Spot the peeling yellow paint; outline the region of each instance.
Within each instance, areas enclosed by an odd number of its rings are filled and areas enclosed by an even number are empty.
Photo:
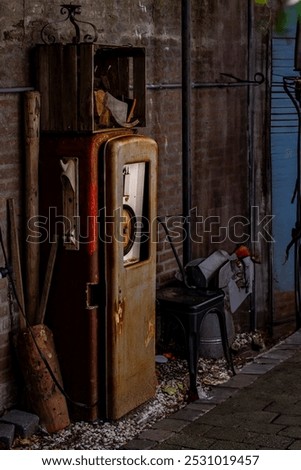
[[[116,301],[115,306],[115,312],[114,316],[115,318],[116,334],[119,335],[122,333],[123,320],[125,304],[125,299],[123,298],[121,301],[119,298],[118,303],[118,305]]]
[[[147,334],[145,340],[145,345],[147,348],[149,344],[152,339],[154,338],[155,334],[155,329],[154,322],[150,321],[148,323],[148,327]]]

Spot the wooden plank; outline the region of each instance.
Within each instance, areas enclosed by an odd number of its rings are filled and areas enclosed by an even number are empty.
[[[49,49],[49,118],[50,130],[55,131],[64,131],[63,124],[62,109],[63,95],[62,91],[63,73],[63,44],[54,44]]]
[[[25,93],[24,104],[25,126],[25,153],[26,157],[25,180],[25,186],[26,199],[25,203],[26,221],[26,230],[27,236],[31,235],[34,230],[31,226],[39,213],[38,192],[38,170],[39,148],[40,126],[40,93],[33,91]],[[30,324],[34,323],[39,301],[39,242],[30,243],[29,240],[26,244],[26,307],[27,317]]]
[[[43,324],[45,316],[47,305],[48,298],[50,290],[53,273],[57,252],[58,244],[57,237],[52,243],[47,266],[44,283],[41,299],[40,307],[37,315],[35,323],[38,324]]]
[[[146,111],[145,106],[146,94],[145,71],[145,54],[144,50],[139,50],[139,52],[134,55],[133,62],[133,98],[136,99],[136,108],[134,116],[136,118],[139,120],[139,126],[146,126]]]
[[[120,99],[123,99],[123,97],[129,97],[129,59],[126,55],[125,57],[118,57],[115,64],[116,69],[115,70],[115,83],[113,92],[114,96]]]
[[[78,46],[80,66],[78,87],[79,93],[78,125],[78,131],[90,131],[94,130],[94,99],[93,95],[94,89],[94,48],[93,44],[80,44]]]
[[[64,46],[63,52],[62,71],[62,125],[64,131],[77,131],[77,85],[77,46],[69,44]]]
[[[15,210],[14,199],[11,198],[7,200],[9,219],[10,234],[11,254],[12,274],[15,284],[16,292],[18,299],[17,303],[20,311],[19,321],[20,329],[26,328],[26,322],[25,318],[26,314],[25,309],[24,292],[23,287],[22,272],[20,256],[19,242]]]
[[[49,46],[38,45],[35,51],[36,57],[36,65],[37,87],[41,95],[41,130],[46,131],[50,130],[49,113],[50,104],[49,101],[49,92],[50,94],[49,85]]]

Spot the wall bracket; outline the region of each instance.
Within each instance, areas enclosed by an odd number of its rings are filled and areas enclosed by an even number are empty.
[[[52,30],[52,25],[53,25],[65,22],[69,20],[73,26],[75,30],[75,35],[72,39],[72,43],[77,44],[81,42],[81,32],[78,23],[87,25],[92,28],[93,32],[92,34],[87,34],[83,36],[82,42],[93,43],[97,41],[98,35],[95,27],[92,23],[78,19],[75,17],[81,14],[81,5],[67,4],[62,4],[61,7],[60,13],[66,16],[64,19],[48,23],[42,28],[41,33],[41,37],[42,41],[46,44],[53,44],[57,42],[56,38]],[[49,30],[49,32],[46,31]]]

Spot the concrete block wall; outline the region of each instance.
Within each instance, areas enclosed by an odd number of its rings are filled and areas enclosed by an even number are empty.
[[[155,138],[159,147],[158,200],[158,215],[172,217],[175,245],[180,257],[182,253],[181,239],[182,185],[181,88],[176,86],[172,89],[152,88],[151,84],[181,84],[181,2],[172,0],[104,0],[100,2],[89,0],[81,0],[82,12],[79,19],[92,22],[98,31],[98,43],[109,44],[142,46],[146,48],[147,116],[147,126],[140,131]],[[192,183],[193,207],[206,219],[211,216],[219,216],[224,227],[233,216],[248,214],[248,151],[247,107],[248,95],[246,89],[204,89],[192,90],[192,144],[193,164]],[[234,0],[227,2],[220,0],[192,0],[192,79],[196,82],[213,82],[221,80],[220,72],[228,73],[247,79],[248,1]],[[34,86],[34,71],[31,66],[31,52],[34,45],[41,42],[40,31],[46,23],[63,19],[60,1],[32,0],[2,0],[0,6],[0,88]],[[15,198],[22,256],[25,244],[24,189],[23,100],[22,93],[0,93],[0,171],[1,225],[7,230],[6,198]],[[12,315],[7,298],[8,288],[7,280],[0,280],[0,347],[1,351],[0,372],[0,412],[11,405],[15,396],[13,392],[15,377],[12,371],[11,354],[9,342]],[[157,281],[158,287],[173,278],[178,267],[162,228],[158,227],[158,258]],[[208,255],[216,247],[232,250],[233,242],[228,240],[212,248],[212,232],[205,233],[201,243],[193,243],[193,257]],[[61,41],[70,41],[75,31],[64,22],[59,25],[58,34]]]

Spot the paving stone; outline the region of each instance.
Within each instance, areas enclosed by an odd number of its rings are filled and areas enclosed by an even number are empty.
[[[295,416],[284,414],[280,414],[273,422],[273,423],[282,425],[291,426],[299,426],[301,422],[301,420],[300,416]]]
[[[238,393],[232,397],[216,407],[213,411],[214,413],[217,409],[217,413],[222,414],[231,414],[236,412],[249,411],[255,412],[264,410],[271,402],[270,397],[262,396],[257,394],[253,392],[253,383],[251,386],[238,391]],[[250,400],[250,393],[252,396],[252,400]],[[256,380],[255,384],[258,382]],[[208,413],[211,414],[212,412]]]
[[[261,359],[273,359],[281,361],[285,360],[291,357],[294,353],[294,351],[292,350],[284,350],[286,349],[280,350],[274,350],[274,349],[260,356]]]
[[[265,411],[269,411],[274,412],[281,414],[285,409],[285,414],[288,416],[294,416],[299,417],[300,420],[301,418],[301,408],[300,404],[286,404],[279,402],[273,402],[265,408]],[[288,398],[289,400],[289,395]]]
[[[228,406],[224,406],[223,408],[217,407],[214,411],[203,416],[194,422],[196,424],[200,424],[205,423],[209,425],[223,427],[227,429],[233,427],[237,428],[242,427],[245,425],[253,426],[257,429],[264,425],[269,424],[277,417],[276,413],[254,410],[247,411],[239,409],[232,409]],[[282,426],[280,424],[278,428],[280,430]]]
[[[282,342],[282,343],[277,344],[274,348],[274,350],[283,349],[292,350],[296,351],[296,350],[298,347],[298,345],[294,344],[290,344]]]
[[[255,399],[254,396],[251,401],[247,392],[243,398],[240,392],[238,399],[234,396],[220,405],[215,407],[215,409],[197,419],[194,423],[203,423],[220,426],[225,426],[240,425],[244,421],[248,419],[260,425],[261,422],[268,423],[272,422],[278,415],[278,413],[262,411],[266,402],[264,401]]]
[[[247,445],[246,443],[234,442],[228,441],[218,440],[210,447],[210,451],[211,449],[218,450],[248,450],[248,449],[252,450],[255,448],[251,445]]]
[[[169,431],[179,432],[180,431],[188,425],[189,421],[177,419],[173,419],[173,415],[172,414],[171,418],[167,418],[163,419],[160,421],[155,423],[152,427],[154,429],[163,429]]]
[[[195,423],[197,425],[202,425],[206,424],[212,426],[222,426],[227,427],[230,422],[232,426],[233,424],[232,415],[228,415],[219,413],[210,412],[196,420]]]
[[[23,438],[28,438],[37,430],[39,422],[39,418],[37,415],[30,413],[18,410],[12,410],[1,417],[0,422],[11,424],[15,426],[15,434]]]
[[[173,414],[173,419],[176,419],[188,421],[193,421],[203,414],[202,410],[200,410],[190,409],[186,407],[182,409]]]
[[[194,430],[190,425],[189,428],[185,428],[185,430],[175,434],[169,439],[161,444],[161,449],[165,449],[165,445],[177,446],[177,448],[196,449],[198,450],[203,449],[208,449],[216,442],[212,439],[206,438],[203,434],[199,435],[196,431],[192,432]],[[189,433],[185,431],[189,429]]]
[[[244,441],[246,443],[253,446],[254,449],[258,449],[259,447],[263,449],[271,449],[284,450],[288,448],[293,443],[294,439],[284,436],[268,434],[252,433],[248,433]]]
[[[205,436],[206,438],[222,440],[227,441],[237,442],[241,442],[242,443],[247,434],[245,431],[238,427],[232,426],[233,427],[226,426],[220,427],[222,426],[213,426],[206,432]]]
[[[205,403],[204,403],[200,400],[196,400],[196,401],[189,403],[186,408],[188,409],[192,409],[200,411],[204,414],[211,410],[216,406],[215,404]]]
[[[234,376],[228,381],[227,381],[225,385],[229,388],[236,388],[240,389],[245,387],[249,385],[254,382],[257,378],[257,377],[259,377],[254,374],[249,374],[251,375],[246,374],[242,374],[239,372],[238,374]]]
[[[0,422],[0,449],[6,450],[11,448],[12,444],[13,444],[15,432],[15,428],[12,424],[4,423]]]
[[[261,357],[261,356],[254,359],[254,363],[263,364],[274,364],[275,366],[282,362],[278,359],[277,359],[270,357]]]
[[[288,449],[289,450],[301,450],[301,440],[297,440],[293,442]]]
[[[202,403],[218,404],[222,403],[222,402],[236,394],[238,391],[238,389],[219,386],[212,389],[211,396],[207,398],[202,398],[198,401]]]
[[[169,431],[161,429],[148,429],[144,431],[138,436],[143,440],[148,440],[152,441],[161,442],[169,438],[173,433],[173,431]]]
[[[239,427],[240,429],[244,431],[259,432],[265,434],[276,434],[280,433],[284,428],[285,430],[285,425],[280,425],[272,423],[273,424],[262,422],[257,422],[250,420],[245,420]]]
[[[289,426],[279,432],[279,435],[291,437],[299,439],[301,439],[301,426]]]
[[[270,364],[263,364],[253,363],[245,366],[241,371],[242,374],[251,374],[262,375],[269,371],[275,367],[275,365],[274,363]]]
[[[300,355],[296,353],[296,354],[289,358],[288,357],[287,363],[290,364],[292,363],[300,365],[301,361],[301,357]]]
[[[149,440],[135,439],[133,439],[121,447],[120,449],[131,450],[145,450],[152,449],[154,442]]]
[[[152,450],[181,450],[185,449],[184,447],[176,445],[177,444],[172,444],[165,442],[157,444],[153,447],[152,446]]]
[[[244,410],[240,411],[239,409],[232,413],[232,417],[233,421],[234,422],[240,425],[238,426],[246,425],[249,423],[253,423],[258,426],[260,425],[273,423],[275,419],[278,415],[277,413],[270,412],[263,410],[252,410],[248,411]]]
[[[301,345],[301,335],[299,330],[298,332],[296,332],[286,339],[284,341],[285,344],[290,344]]]

